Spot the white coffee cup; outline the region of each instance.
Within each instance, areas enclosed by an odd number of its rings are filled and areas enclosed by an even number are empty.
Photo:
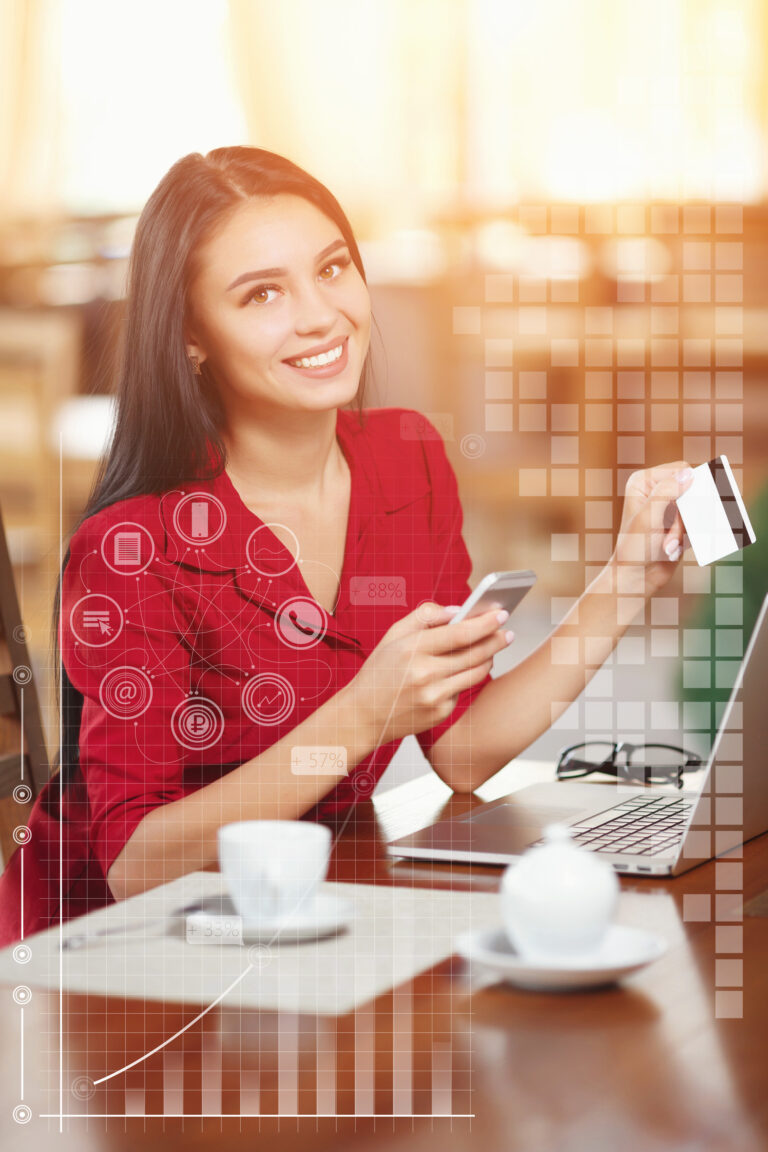
[[[238,822],[222,826],[218,831],[219,865],[237,912],[245,921],[287,916],[294,913],[305,912],[313,906],[319,884],[324,880],[327,871],[331,847],[331,831],[326,826],[302,821],[257,821]]]
[[[614,870],[608,861],[574,843],[568,828],[562,825],[551,825],[544,829],[545,843],[525,851],[519,862],[511,864],[503,873],[500,891],[503,921],[508,937],[522,958],[536,962],[578,961],[598,949],[609,927],[618,902],[619,886]]]

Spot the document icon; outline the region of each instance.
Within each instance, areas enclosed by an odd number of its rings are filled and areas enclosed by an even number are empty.
[[[134,566],[141,564],[141,533],[132,531],[122,531],[115,533],[113,542],[115,566]]]

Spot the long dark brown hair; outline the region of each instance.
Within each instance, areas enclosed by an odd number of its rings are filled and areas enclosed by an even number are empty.
[[[211,479],[223,472],[227,459],[223,440],[224,410],[214,379],[202,364],[202,376],[194,375],[183,336],[189,313],[189,289],[196,273],[198,252],[215,231],[247,199],[287,193],[298,195],[316,206],[338,226],[364,282],[368,282],[351,225],[337,200],[322,183],[282,155],[253,147],[235,146],[186,155],[173,165],[150,196],[137,223],[129,261],[126,309],[116,377],[116,421],[110,445],[100,464],[89,501],[73,532],[88,518],[108,506],[134,496],[167,491],[192,478]],[[79,761],[78,742],[83,699],[58,661],[58,631],[61,602],[61,573],[54,598],[54,665],[61,698],[62,746],[57,760],[64,782]],[[361,420],[365,394],[372,381],[371,351],[369,346],[355,400]]]

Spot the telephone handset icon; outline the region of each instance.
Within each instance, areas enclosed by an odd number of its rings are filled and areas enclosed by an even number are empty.
[[[298,615],[295,609],[288,610],[288,618],[291,624],[300,632],[305,635],[312,636],[315,634],[315,629],[311,626],[302,625],[299,621]]]

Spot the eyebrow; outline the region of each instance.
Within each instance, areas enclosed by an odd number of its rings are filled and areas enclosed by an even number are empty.
[[[227,291],[229,291],[243,283],[255,279],[273,276],[285,276],[289,274],[287,269],[283,268],[275,267],[253,271],[246,272],[239,276],[228,286]],[[347,242],[342,239],[337,239],[325,248],[317,255],[316,260],[319,261],[334,252],[341,247],[347,247]]]

